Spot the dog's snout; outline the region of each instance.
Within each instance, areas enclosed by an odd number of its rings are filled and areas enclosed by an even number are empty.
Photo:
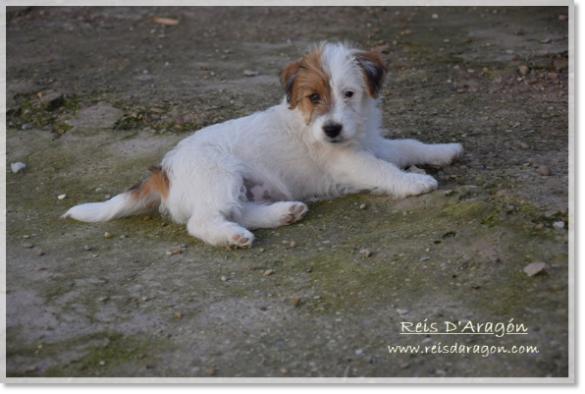
[[[342,129],[342,125],[338,124],[329,124],[322,127],[326,135],[331,138],[335,138],[336,137],[341,133]]]

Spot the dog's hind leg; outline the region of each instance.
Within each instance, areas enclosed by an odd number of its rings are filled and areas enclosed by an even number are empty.
[[[224,246],[247,247],[251,247],[255,236],[245,228],[238,224],[229,221],[219,213],[215,214],[204,213],[206,214],[195,214],[187,221],[187,229],[189,234],[204,241],[205,242],[214,246]]]
[[[308,210],[307,206],[301,202],[288,201],[286,202],[278,202],[267,204],[248,202],[244,202],[239,213],[235,219],[239,224],[249,229],[274,228],[293,223],[302,219]]]
[[[449,164],[461,156],[463,149],[461,145],[457,143],[439,144],[426,144],[419,141],[410,139],[402,140],[390,140],[382,138],[377,138],[373,141],[370,141],[367,145],[377,158],[387,161],[394,164],[399,167],[403,168],[415,165],[427,164],[440,166]]]

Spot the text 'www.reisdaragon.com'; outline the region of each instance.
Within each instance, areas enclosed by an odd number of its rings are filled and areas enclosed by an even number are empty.
[[[444,345],[440,344],[424,346],[426,345],[415,346],[411,345],[405,346],[398,345],[394,346],[387,346],[388,350],[390,354],[478,354],[484,357],[494,354],[538,354],[539,352],[538,347],[525,345],[515,346],[478,345],[460,345],[456,343],[452,345]]]

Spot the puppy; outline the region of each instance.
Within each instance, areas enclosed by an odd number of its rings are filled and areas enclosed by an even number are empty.
[[[365,190],[398,198],[423,194],[438,188],[437,180],[428,175],[403,172],[401,168],[419,164],[447,165],[461,155],[464,150],[460,144],[425,144],[415,140],[388,140],[381,137],[382,121],[379,99],[386,71],[385,62],[375,53],[362,51],[340,43],[322,43],[301,59],[290,64],[280,75],[286,95],[280,104],[255,114],[208,127],[183,140],[165,156],[160,167],[153,168],[151,176],[140,184],[105,202],[84,204],[73,207],[62,216],[86,222],[98,222],[148,212],[158,207],[176,222],[185,223],[189,234],[212,245],[220,246],[251,247],[255,237],[249,230],[283,226],[299,221],[307,212],[307,207],[302,201],[330,198]]]

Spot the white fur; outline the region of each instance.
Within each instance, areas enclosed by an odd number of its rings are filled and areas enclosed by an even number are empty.
[[[147,202],[152,202],[152,200],[148,201],[142,200],[138,204],[130,199],[128,193],[124,193],[114,197],[107,201],[99,203],[90,203],[74,206],[65,213],[62,218],[70,217],[85,222],[99,222],[108,221],[116,218],[134,215],[149,211]]]
[[[162,166],[170,181],[169,196],[160,206],[178,223],[186,223],[189,234],[213,245],[251,246],[254,236],[248,229],[269,228],[289,224],[302,218],[308,209],[301,201],[334,197],[365,190],[400,198],[429,192],[437,188],[437,181],[432,176],[405,172],[400,169],[417,164],[445,165],[460,156],[463,150],[460,144],[426,144],[413,140],[387,140],[380,136],[382,119],[378,101],[368,96],[362,70],[353,57],[357,51],[342,44],[327,44],[320,47],[323,51],[323,64],[330,78],[329,83],[333,92],[333,106],[329,112],[314,119],[307,125],[298,107],[291,111],[286,99],[265,111],[203,129],[182,141],[163,159]],[[71,209],[63,216],[85,221],[100,221],[135,214],[139,209],[128,206],[123,194],[107,202],[81,205]],[[325,135],[322,128],[328,121],[343,125],[342,133],[333,141]],[[244,178],[255,185],[251,193],[267,192],[271,201],[250,201]],[[348,89],[355,93],[350,99],[343,95]]]

